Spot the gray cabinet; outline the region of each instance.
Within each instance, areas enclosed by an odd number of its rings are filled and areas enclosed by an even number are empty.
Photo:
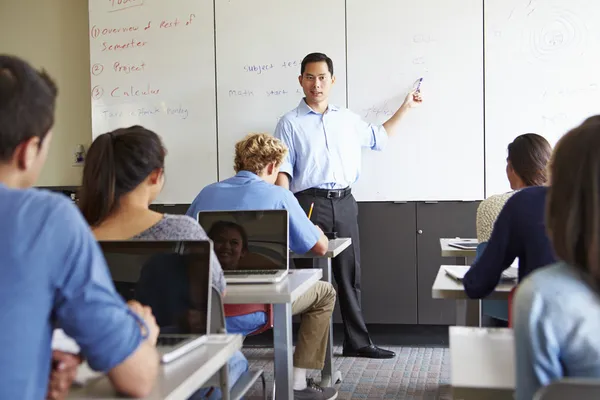
[[[359,203],[359,220],[361,247],[362,301],[363,313],[366,323],[401,324],[413,324],[417,323],[416,250],[416,203],[395,204],[391,203]]]
[[[361,257],[361,286],[363,315],[367,324],[417,324],[416,247],[416,203],[358,202]],[[342,323],[338,302],[332,316],[335,323]]]
[[[455,323],[455,302],[451,300],[440,300],[432,299],[431,293],[434,280],[441,264],[454,264],[456,260],[441,257],[439,238],[464,237],[476,237],[476,212],[479,202],[440,202],[438,203],[417,203],[417,252],[418,256],[417,269],[418,297],[418,324],[427,324],[450,325]]]

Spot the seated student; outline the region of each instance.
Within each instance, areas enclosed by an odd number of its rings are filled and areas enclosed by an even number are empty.
[[[495,222],[506,201],[518,190],[528,187],[545,185],[547,181],[547,164],[550,158],[552,150],[551,146],[545,138],[532,132],[517,137],[508,146],[506,173],[512,191],[506,193],[493,195],[482,201],[478,207],[476,224],[478,241],[480,245],[488,242]],[[477,251],[482,253],[483,248]]]
[[[546,184],[547,178],[546,167],[552,151],[551,146],[545,138],[537,134],[527,133],[517,137],[508,146],[506,173],[512,191],[507,193],[494,195],[482,201],[478,208],[476,225],[478,242],[476,261],[481,257],[490,238],[494,224],[506,202],[515,192],[526,187],[541,186]],[[483,314],[495,318],[491,321],[508,321],[508,302],[504,300],[485,300],[482,305]]]
[[[519,286],[513,303],[516,364],[516,400],[531,400],[539,388],[564,377],[600,378],[600,341],[598,337],[600,330],[600,115],[589,119],[565,135],[557,144],[550,166],[550,181],[546,217],[548,232],[559,262],[551,266],[539,270],[528,276]]]
[[[164,162],[166,151],[159,136],[155,133],[140,126],[134,126],[99,135],[93,142],[88,152],[79,199],[79,204],[82,214],[91,226],[97,240],[207,240],[208,238],[196,221],[189,217],[182,215],[161,214],[150,210],[149,206],[162,190],[164,183]],[[230,384],[234,384],[237,380],[248,368],[247,361],[241,352],[237,352],[229,363],[230,372],[229,376]],[[216,261],[211,267],[212,283],[222,294],[225,290],[225,283],[223,273],[219,263]],[[212,398],[220,397],[220,390],[215,390]],[[207,393],[205,389],[198,395]]]
[[[0,313],[0,399],[38,399],[63,397],[65,390],[60,386],[59,371],[52,371],[53,383],[48,383],[51,372],[51,340],[53,329],[59,326],[79,344],[82,354],[93,369],[106,372],[114,388],[127,395],[141,397],[149,395],[158,373],[158,356],[155,346],[159,330],[150,309],[135,302],[126,305],[114,289],[103,255],[83,218],[69,199],[46,191],[31,189],[43,166],[51,143],[57,87],[46,73],[37,71],[25,62],[15,57],[0,55],[0,205],[0,219],[2,226],[0,233],[0,302],[2,309]],[[56,364],[65,364],[65,358],[55,357]]]
[[[328,239],[319,228],[312,224],[291,192],[274,184],[287,149],[281,141],[267,134],[253,134],[238,142],[235,147],[235,169],[237,173],[234,177],[207,186],[198,195],[188,210],[187,215],[196,217],[199,211],[232,210],[285,209],[289,212],[289,245],[292,251],[301,254],[311,251],[322,255],[327,251]],[[336,294],[333,287],[330,283],[319,281],[311,289],[292,304],[292,313],[303,315],[294,356],[294,399],[314,399],[325,400],[337,397],[337,391],[333,388],[321,388],[311,380],[306,381],[306,369],[323,369],[331,315],[334,309]],[[246,310],[238,309],[235,317],[237,329],[243,329],[248,333],[254,331],[260,321],[264,321],[264,311],[257,311],[264,305],[247,305]],[[234,320],[228,317],[228,329]]]
[[[470,268],[463,280],[465,291],[470,298],[479,299],[486,297],[491,293],[500,281],[502,272],[510,267],[515,258],[519,257],[519,281],[536,269],[555,261],[555,257],[545,230],[544,217],[547,187],[543,186],[536,186],[522,189],[510,197],[500,212],[496,221],[490,238],[485,249]],[[540,160],[533,164],[541,167],[548,151],[543,141],[536,139],[540,150],[538,155],[533,157]],[[521,171],[519,176],[512,176],[521,180],[530,173],[534,176],[538,174],[537,182],[544,180],[542,171],[539,167],[536,171],[532,171],[528,173]],[[514,167],[511,162],[507,167],[509,178]],[[520,162],[525,158],[516,156],[509,159]]]

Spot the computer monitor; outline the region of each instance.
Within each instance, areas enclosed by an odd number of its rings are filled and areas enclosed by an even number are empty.
[[[205,334],[209,332],[211,289],[210,261],[212,245],[211,241],[99,241],[117,290],[125,300],[136,300],[145,305],[150,306],[162,333],[192,334]]]
[[[198,214],[198,221],[214,244],[215,252],[224,271],[233,270],[288,270],[289,262],[289,249],[288,238],[289,233],[288,214],[287,210],[253,210],[251,211],[203,211]]]

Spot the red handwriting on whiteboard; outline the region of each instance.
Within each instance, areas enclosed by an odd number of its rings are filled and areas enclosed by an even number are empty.
[[[94,76],[98,76],[99,75],[103,72],[104,68],[105,67],[101,64],[97,63],[93,65],[91,71]]]
[[[107,0],[109,3],[109,12],[121,11],[126,9],[130,9],[130,8],[143,6],[144,2],[144,0]]]
[[[174,28],[178,26],[181,23],[178,18],[175,18],[175,20],[169,21],[165,20],[161,21],[160,26],[158,26],[162,29],[167,28]]]
[[[128,74],[134,72],[142,72],[145,70],[145,66],[146,66],[145,62],[141,62],[140,64],[123,64],[117,61],[113,65],[113,69],[115,72]]]
[[[102,51],[117,51],[143,47],[148,43],[146,42],[133,39],[129,42],[124,43],[110,44],[104,41],[102,44]]]
[[[117,98],[124,97],[130,97],[151,96],[160,94],[160,89],[152,88],[150,84],[147,84],[145,88],[136,87],[133,85],[126,87],[118,87],[114,88],[111,92],[111,97]]]
[[[129,33],[138,31],[139,27],[137,26],[126,26],[114,28],[100,28],[95,25],[91,28],[90,33],[91,37],[95,39],[100,36],[104,36],[122,33]]]

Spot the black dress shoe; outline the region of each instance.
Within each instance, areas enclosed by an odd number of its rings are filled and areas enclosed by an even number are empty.
[[[374,345],[369,345],[356,350],[343,348],[342,356],[347,357],[359,357],[377,359],[386,359],[393,358],[397,355],[393,352],[388,350],[382,349]]]

